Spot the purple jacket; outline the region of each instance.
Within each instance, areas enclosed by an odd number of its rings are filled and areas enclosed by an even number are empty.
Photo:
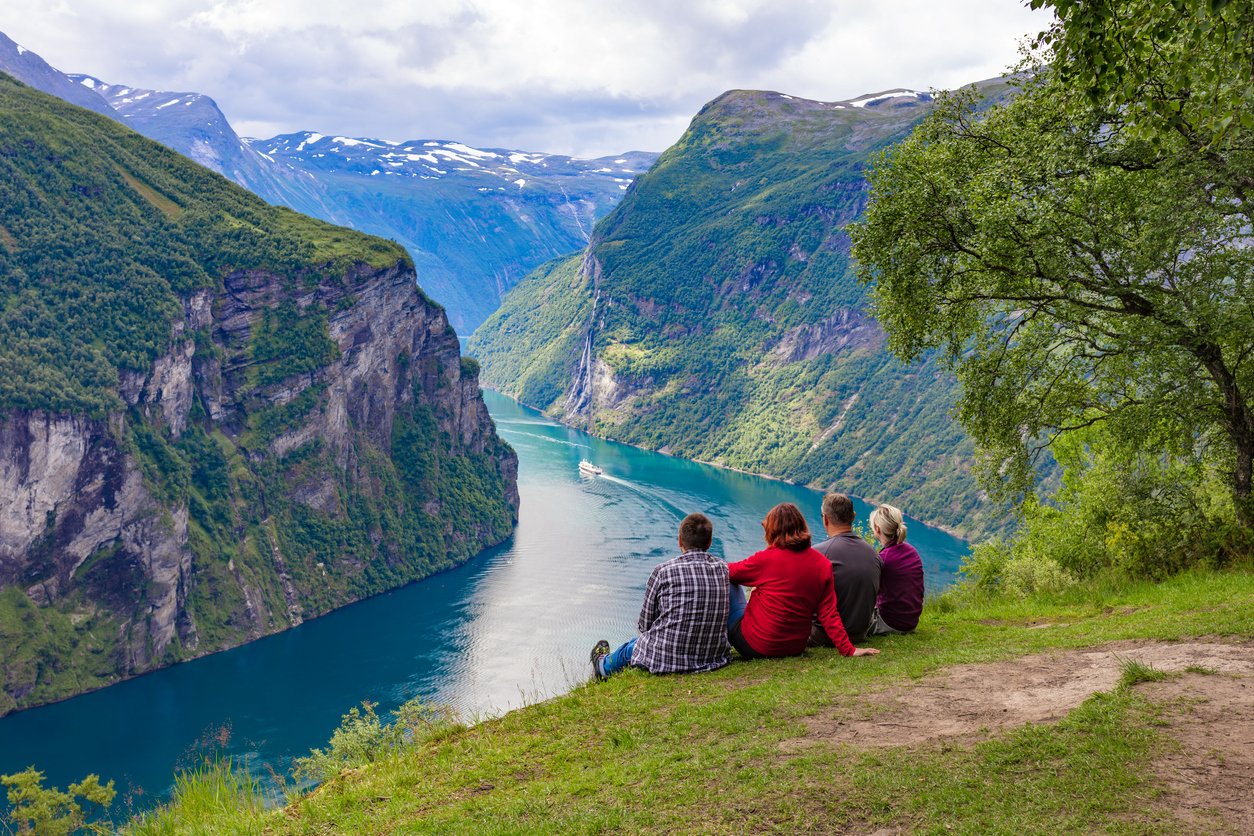
[[[916,629],[922,610],[924,595],[924,573],[921,559],[916,549],[908,543],[884,546],[878,554],[883,562],[877,605],[881,618],[893,629],[906,632]]]

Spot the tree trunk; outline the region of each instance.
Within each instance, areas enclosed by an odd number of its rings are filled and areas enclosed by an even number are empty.
[[[1247,423],[1245,433],[1239,438],[1233,433],[1236,459],[1233,476],[1233,493],[1238,521],[1244,530],[1254,529],[1254,499],[1251,495],[1252,470],[1254,472],[1254,436]]]
[[[1199,358],[1218,387],[1223,399],[1223,410],[1225,427],[1233,444],[1235,457],[1231,484],[1237,519],[1240,525],[1247,530],[1254,526],[1254,506],[1251,495],[1251,483],[1254,478],[1254,416],[1234,376],[1223,359],[1222,352],[1217,344],[1194,340],[1189,348]]]

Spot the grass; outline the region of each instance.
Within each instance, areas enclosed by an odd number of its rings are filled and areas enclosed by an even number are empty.
[[[127,832],[141,836],[174,833],[209,833],[245,831],[267,819],[265,799],[259,783],[244,773],[233,769],[230,760],[215,760],[176,776],[171,802],[166,806],[140,816],[129,824]]]
[[[1163,681],[1175,678],[1179,675],[1155,668],[1151,665],[1132,659],[1125,659],[1120,662],[1121,675],[1117,688],[1128,690],[1138,684],[1149,682]]]
[[[169,198],[161,194],[151,187],[142,182],[128,172],[119,168],[119,172],[126,183],[143,197],[171,221],[177,221],[182,215],[184,211],[182,207]]]
[[[1176,640],[1208,636],[1247,640],[1254,635],[1254,571],[1186,573],[1162,583],[1114,583],[1047,598],[932,603],[916,634],[882,638],[880,656],[849,660],[825,649],[792,659],[736,663],[718,672],[691,676],[653,677],[635,670],[469,728],[451,728],[418,745],[387,752],[371,765],[350,769],[280,809],[262,813],[254,799],[184,790],[171,805],[134,827],[134,832],[201,832],[284,833],[712,832],[872,831],[883,826],[923,832],[1040,833],[1171,829],[1170,813],[1148,813],[1158,792],[1149,764],[1169,744],[1156,720],[1158,708],[1129,686],[1094,695],[1057,724],[1027,725],[975,742],[963,740],[867,749],[814,737],[803,748],[780,744],[806,737],[805,719],[836,708],[875,713],[875,694],[956,664],[995,661],[1051,649],[1088,647],[1125,639]],[[1126,662],[1121,686],[1163,677],[1163,672]]]

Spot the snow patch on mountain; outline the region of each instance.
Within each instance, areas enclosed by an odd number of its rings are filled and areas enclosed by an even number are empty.
[[[933,97],[930,93],[900,88],[881,93],[864,95],[843,103],[837,103],[837,108],[842,106],[858,108],[873,107],[894,98],[913,98],[919,101],[931,101]]]

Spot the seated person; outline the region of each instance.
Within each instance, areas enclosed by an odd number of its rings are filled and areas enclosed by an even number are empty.
[[[824,498],[821,509],[823,525],[828,538],[813,548],[828,559],[831,565],[839,614],[851,641],[863,641],[867,636],[879,591],[882,561],[874,548],[852,531],[856,514],[852,500],[842,493],[829,493]],[[814,622],[809,646],[833,646],[821,625]]]
[[[920,556],[915,548],[905,542],[907,529],[901,509],[888,505],[880,505],[872,514],[870,520],[873,532],[881,544],[880,557],[883,563],[876,611],[868,635],[882,635],[911,632],[916,628],[923,608],[924,592],[924,572]]]
[[[598,641],[592,650],[591,660],[596,679],[601,680],[631,665],[657,674],[714,670],[730,663],[730,649],[727,636],[728,600],[728,568],[723,560],[708,553],[712,540],[713,525],[705,515],[694,512],[680,523],[678,539],[681,554],[656,566],[649,577],[638,623],[640,634],[611,652],[607,640]]]
[[[805,651],[811,632],[812,615],[817,612],[820,622],[833,644],[844,656],[876,655],[878,649],[854,648],[840,619],[829,560],[810,547],[811,539],[804,517],[793,503],[783,503],[772,509],[763,522],[765,540],[768,548],[727,567],[732,584],[755,587],[746,605],[738,586],[733,588],[728,634],[731,644],[746,658],[795,656]]]

